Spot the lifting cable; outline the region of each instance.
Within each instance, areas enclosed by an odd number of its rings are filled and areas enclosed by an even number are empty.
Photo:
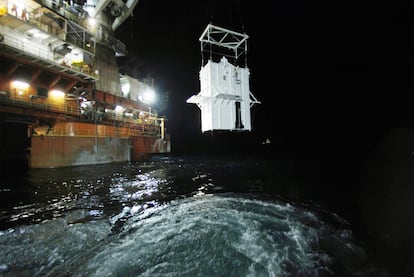
[[[243,34],[246,34],[243,18],[242,10],[240,6],[240,1],[238,0],[234,0],[237,1],[237,7],[239,15],[239,18]],[[244,65],[247,69],[247,43],[245,47],[244,61]]]
[[[233,20],[233,14],[235,9],[239,16],[239,19],[243,35],[244,34],[246,34],[245,29],[243,18],[242,10],[240,2],[240,0],[228,0],[228,17],[230,21],[229,27],[231,28],[235,28]],[[214,19],[215,19],[214,15],[216,11],[216,7],[220,7],[219,5],[215,5],[215,0],[210,0],[209,2],[209,6],[208,13],[210,20],[210,24],[213,24]],[[244,59],[244,66],[247,67],[247,45],[244,50],[245,50]],[[212,60],[213,52],[212,46],[210,43],[209,55],[209,59]],[[204,66],[204,58],[203,47],[201,47],[202,66],[203,64]],[[216,0],[222,3],[224,2],[221,0]],[[215,52],[214,52],[214,54],[220,54]],[[237,56],[236,59],[237,61]]]

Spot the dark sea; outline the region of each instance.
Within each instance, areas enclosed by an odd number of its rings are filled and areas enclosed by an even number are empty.
[[[326,165],[313,162],[299,164],[289,160],[279,161],[245,157],[224,156],[158,155],[139,163],[124,163],[51,169],[35,169],[24,171],[19,176],[3,179],[0,192],[1,202],[0,227],[0,276],[413,276],[399,252],[379,253],[370,241],[357,212],[357,203],[345,185],[337,186],[337,180]]]

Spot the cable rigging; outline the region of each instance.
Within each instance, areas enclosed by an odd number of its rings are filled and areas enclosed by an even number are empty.
[[[209,5],[209,9],[210,25],[217,25],[234,30],[241,29],[242,34],[246,35],[241,6],[239,0],[227,0],[227,4],[222,0],[210,0]],[[204,59],[206,53],[208,56],[208,60],[213,60],[213,56],[217,57],[217,56],[221,57],[224,56],[229,59],[236,64],[240,56],[236,53],[230,51],[218,52],[224,49],[219,49],[210,43],[208,51],[201,44],[201,51],[202,67],[205,63]],[[233,14],[236,12],[239,16],[239,24],[241,25],[235,26],[233,20]],[[247,68],[247,43],[244,50],[244,62],[243,66]],[[229,39],[237,39],[233,37]]]

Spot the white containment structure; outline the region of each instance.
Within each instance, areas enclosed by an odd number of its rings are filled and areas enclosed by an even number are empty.
[[[200,38],[202,53],[207,52],[205,47],[209,46],[210,55],[208,62],[200,69],[200,92],[187,99],[187,103],[197,104],[201,111],[201,128],[202,132],[218,130],[227,131],[251,131],[252,127],[250,109],[255,104],[260,103],[249,90],[249,70],[246,66],[242,67],[237,65],[238,58],[244,56],[246,59],[247,43],[248,35],[239,33],[209,24]],[[215,49],[220,48],[227,50],[228,55],[222,55],[219,62],[214,62],[212,57],[218,55],[212,51],[214,45]],[[231,58],[234,64],[231,63],[225,56]]]

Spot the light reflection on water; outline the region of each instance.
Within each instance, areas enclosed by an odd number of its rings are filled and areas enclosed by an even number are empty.
[[[282,163],[269,165],[251,161],[229,161],[155,157],[145,164],[117,164],[58,169],[30,171],[22,185],[4,184],[0,193],[6,201],[1,204],[1,219],[0,250],[3,255],[0,259],[0,274],[11,275],[62,275],[70,273],[76,276],[91,275],[99,276],[113,274],[120,276],[163,274],[177,276],[198,274],[203,275],[293,275],[331,276],[337,273],[354,275],[365,274],[382,275],[385,271],[371,264],[364,249],[355,242],[349,224],[332,212],[327,212],[311,203],[282,198],[297,192],[297,187],[282,195],[292,184],[286,173],[287,166]]]
[[[8,200],[1,203],[1,225],[2,229],[24,223],[40,222],[46,219],[62,217],[68,211],[79,209],[86,209],[90,211],[90,215],[94,217],[109,216],[117,213],[120,208],[132,201],[162,201],[163,193],[171,193],[165,171],[161,169],[154,169],[155,163],[142,165],[123,164],[92,166],[68,168],[31,170],[22,185],[14,186],[12,181],[2,186],[6,187],[1,190],[2,198]]]

